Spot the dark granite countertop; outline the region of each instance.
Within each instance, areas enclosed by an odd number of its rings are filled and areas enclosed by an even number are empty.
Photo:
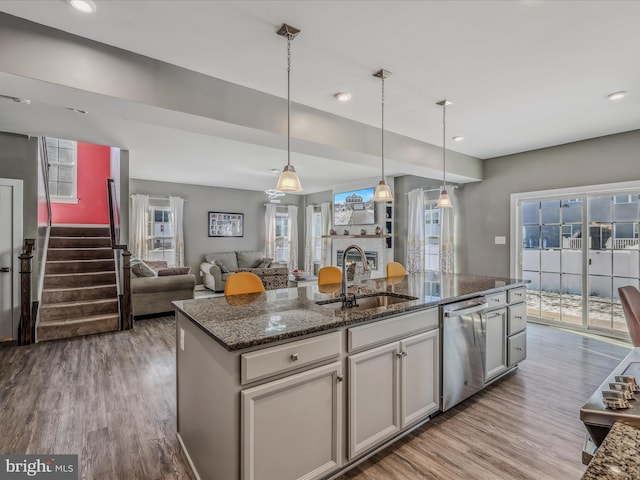
[[[587,480],[606,479],[610,480],[617,479],[640,479],[640,429],[616,421],[590,463],[582,479]]]
[[[364,296],[386,291],[391,296],[411,296],[417,299],[391,305],[363,310],[357,309],[340,310],[318,305],[315,302],[336,299],[339,295],[340,285],[314,286],[274,290],[262,293],[178,301],[174,302],[176,308],[229,351],[234,351],[358,323],[461,300],[526,284],[523,280],[493,277],[430,272],[422,274],[412,274],[404,277],[371,279],[349,288],[349,292]]]

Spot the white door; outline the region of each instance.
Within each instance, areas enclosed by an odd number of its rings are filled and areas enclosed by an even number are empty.
[[[402,428],[439,410],[439,385],[440,381],[439,374],[439,329],[431,331],[408,338],[400,342],[402,354],[401,371],[401,414]]]
[[[400,430],[399,411],[399,359],[401,355],[398,349],[400,343],[394,342],[348,357],[349,375],[349,456],[350,460],[391,436]]]
[[[13,262],[13,254],[14,250],[13,239],[13,187],[0,184],[0,231],[0,341],[11,339],[13,338],[13,316],[14,312],[13,295],[13,277],[15,270]]]
[[[247,480],[291,480],[300,479],[311,480],[324,477],[341,466],[342,450],[342,362],[337,362],[242,391],[242,479]]]

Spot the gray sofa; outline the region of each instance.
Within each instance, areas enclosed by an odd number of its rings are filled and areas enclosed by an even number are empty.
[[[205,254],[205,262],[201,263],[200,267],[205,287],[216,292],[223,292],[228,277],[236,272],[245,271],[255,273],[261,280],[266,290],[288,287],[288,269],[286,264],[271,262],[271,265],[265,268],[258,268],[261,262],[270,260],[264,258],[263,252],[257,251],[234,251],[230,252],[212,253]],[[216,265],[216,261],[227,269],[229,273],[223,272],[219,265]]]
[[[145,277],[140,277],[132,274],[131,279],[132,301],[132,308],[134,317],[169,312],[173,312],[175,308],[171,302],[175,300],[180,300],[193,299],[196,281],[195,276],[191,274]],[[147,262],[151,264],[165,263],[166,268],[166,262]],[[157,266],[153,270],[158,270]]]

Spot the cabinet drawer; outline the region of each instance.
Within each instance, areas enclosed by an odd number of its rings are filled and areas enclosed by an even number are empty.
[[[511,367],[517,364],[526,358],[526,330],[507,338],[508,348],[508,366]]]
[[[487,302],[487,308],[491,309],[499,306],[503,306],[507,304],[507,292],[502,292],[494,294],[488,295],[485,297]]]
[[[241,355],[241,385],[260,379],[336,357],[341,354],[341,331],[332,333],[248,353]]]
[[[350,352],[367,346],[379,344],[389,340],[407,336],[416,333],[432,329],[437,327],[439,318],[438,312],[438,308],[432,308],[430,309],[404,315],[349,329],[348,332],[348,351]]]
[[[519,287],[521,288],[516,288],[508,291],[508,301],[510,304],[513,303],[521,302],[525,301],[526,297],[526,288],[524,287]]]
[[[510,336],[523,330],[526,328],[526,323],[527,319],[526,312],[526,304],[522,303],[513,305],[508,308],[508,326],[507,335]]]

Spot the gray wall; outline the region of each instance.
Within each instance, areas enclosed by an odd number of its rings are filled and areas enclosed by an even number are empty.
[[[484,181],[465,185],[457,190],[460,204],[458,237],[460,244],[458,261],[458,272],[504,276],[509,276],[510,208],[510,195],[514,193],[619,182],[640,179],[640,130],[614,135],[492,159],[485,161]],[[494,236],[507,236],[506,245],[494,245]]]
[[[264,204],[268,201],[265,192],[164,182],[136,179],[130,179],[129,190],[131,194],[148,194],[152,196],[179,196],[185,199],[184,215],[185,263],[196,275],[197,282],[202,284],[202,278],[198,275],[200,263],[204,261],[204,254],[212,252],[222,252],[240,250],[264,250],[265,238],[264,216],[265,210]],[[244,236],[230,238],[208,237],[207,216],[209,211],[244,213]],[[298,217],[299,235],[299,264],[302,265],[304,250],[304,196],[288,195],[284,199],[283,204],[299,205]]]

